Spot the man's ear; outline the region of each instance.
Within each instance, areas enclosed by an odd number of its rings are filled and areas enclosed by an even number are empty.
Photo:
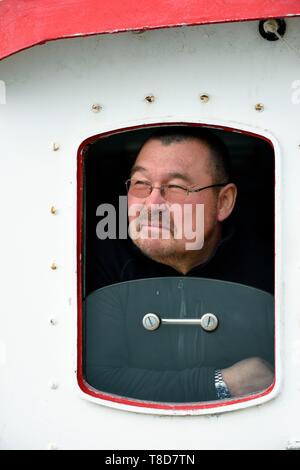
[[[219,222],[221,222],[228,218],[234,208],[237,194],[237,188],[235,184],[234,183],[230,183],[220,190],[218,197],[218,211],[217,218]]]

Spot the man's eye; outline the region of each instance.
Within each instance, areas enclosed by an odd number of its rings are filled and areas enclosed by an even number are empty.
[[[149,183],[145,181],[142,181],[138,180],[131,183],[135,186],[149,186]]]
[[[178,185],[175,185],[171,184],[173,185],[168,185],[168,190],[172,191],[173,192],[185,192],[187,191],[186,188],[183,187]]]

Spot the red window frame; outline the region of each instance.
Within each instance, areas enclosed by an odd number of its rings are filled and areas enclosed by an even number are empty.
[[[83,317],[83,308],[82,310],[83,296],[82,288],[83,282],[83,204],[84,178],[84,163],[87,146],[104,137],[120,133],[153,127],[168,126],[195,126],[241,133],[267,141],[274,150],[274,146],[271,140],[264,136],[256,133],[226,126],[201,124],[193,122],[171,122],[165,123],[159,122],[116,129],[95,135],[88,138],[82,142],[78,150],[77,159],[77,305],[78,309],[77,361],[77,379],[79,387],[83,392],[91,397],[103,400],[111,403],[115,403],[128,406],[143,408],[149,410],[160,410],[185,411],[215,409],[231,405],[240,404],[258,399],[267,395],[274,389],[276,382],[277,361],[276,352],[276,334],[274,339],[275,359],[275,373],[273,383],[264,391],[253,395],[240,398],[235,398],[220,402],[216,401],[207,403],[199,402],[199,404],[172,404],[138,400],[114,395],[96,390],[85,381],[83,371],[83,331],[82,327]],[[274,335],[276,330],[276,321],[274,327]],[[274,276],[276,281],[276,273],[274,268]],[[274,236],[276,238],[276,229]]]

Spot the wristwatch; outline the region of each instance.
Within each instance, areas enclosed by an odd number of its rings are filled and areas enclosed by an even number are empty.
[[[220,369],[216,369],[214,378],[215,380],[215,387],[217,398],[217,399],[221,400],[223,399],[227,399],[231,397],[229,390],[224,380]]]

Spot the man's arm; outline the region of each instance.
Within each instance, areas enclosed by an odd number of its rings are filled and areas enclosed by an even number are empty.
[[[168,370],[164,371],[127,367],[126,366],[120,367],[100,365],[88,367],[86,375],[87,382],[100,391],[137,399],[142,400],[164,402],[191,402],[212,401],[216,400],[216,395],[213,378],[214,378],[214,368],[205,367],[185,369],[178,371]]]
[[[230,367],[222,370],[222,375],[232,397],[238,397],[251,394],[264,390],[270,386],[274,379],[274,373],[272,368],[268,362],[261,358],[257,357],[248,358],[238,362]]]
[[[101,291],[100,303],[96,296],[91,296],[87,301],[85,359],[85,366],[86,380],[94,387],[101,391],[144,400],[175,402],[204,401],[212,401],[217,399],[214,381],[214,371],[218,368],[218,364],[213,367],[196,367],[179,370],[154,370],[145,366],[145,368],[132,367],[128,352],[127,335],[130,331],[126,322],[124,306],[122,309],[122,299],[126,299],[124,292],[118,297],[115,289],[106,288]],[[250,394],[265,389],[272,383],[273,377],[272,369],[264,359],[254,357],[240,361],[232,366],[222,370],[223,378],[230,391],[231,396],[240,396]],[[124,285],[120,289],[126,290],[128,286]]]

